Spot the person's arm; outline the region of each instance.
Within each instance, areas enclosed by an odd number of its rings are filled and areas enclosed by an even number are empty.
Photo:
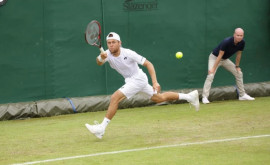
[[[161,89],[159,84],[157,80],[156,73],[153,65],[150,61],[146,60],[145,61],[143,65],[144,66],[147,68],[151,78],[152,82],[153,89],[159,93]]]
[[[213,68],[208,71],[208,74],[212,74],[215,73],[216,69],[217,69],[218,65],[220,62],[224,54],[224,51],[221,51],[220,49],[219,54],[214,64]]]
[[[103,53],[102,53],[98,56],[97,56],[96,60],[97,64],[101,66],[102,65],[105,63],[105,59],[107,58],[107,53],[105,52]]]
[[[240,66],[240,62],[242,54],[242,51],[238,51],[236,54],[235,64],[236,66],[237,71],[241,71]]]

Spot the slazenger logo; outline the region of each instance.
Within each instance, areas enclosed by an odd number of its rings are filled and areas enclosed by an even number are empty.
[[[158,4],[157,0],[125,0],[125,2],[123,4],[124,11],[145,11],[156,10],[158,5]]]

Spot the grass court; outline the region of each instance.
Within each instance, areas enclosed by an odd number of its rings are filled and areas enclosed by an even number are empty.
[[[0,121],[0,164],[51,164],[55,165],[62,164],[75,165],[73,164],[90,165],[88,164],[102,165],[106,164],[113,165],[151,165],[178,164],[201,165],[223,165],[240,164],[247,165],[270,164],[270,97],[257,97],[255,101],[240,101],[236,100],[222,101],[217,101],[207,105],[201,104],[201,108],[199,112],[191,109],[188,103],[127,109],[118,110],[116,115],[107,128],[105,135],[101,141],[87,131],[84,125],[86,123],[93,124],[94,120],[102,121],[106,111],[84,113],[43,118],[35,118],[23,120]]]

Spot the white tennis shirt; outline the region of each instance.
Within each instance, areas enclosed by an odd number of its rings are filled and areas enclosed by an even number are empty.
[[[123,48],[121,46],[120,51],[120,55],[117,57],[113,56],[109,50],[106,50],[107,56],[108,57],[104,60],[109,62],[110,66],[123,76],[124,78],[128,78],[136,75],[141,70],[138,65],[138,64],[143,65],[144,61],[145,63],[146,58],[129,49]]]

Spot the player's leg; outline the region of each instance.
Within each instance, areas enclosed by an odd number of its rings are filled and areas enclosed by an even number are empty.
[[[213,82],[215,73],[211,74],[208,74],[205,81],[203,89],[202,98],[202,102],[205,104],[210,103],[208,99],[212,83]],[[208,71],[213,68],[215,62],[217,57],[215,56],[211,53],[209,56],[208,63]]]
[[[141,78],[143,79],[126,79],[126,84],[125,84],[115,92],[114,93],[111,97],[110,103],[105,117],[104,118],[103,122],[100,124],[93,125],[85,124],[85,125],[89,131],[95,135],[97,137],[101,139],[103,136],[105,132],[105,130],[110,121],[114,116],[116,113],[118,108],[119,102],[125,98],[129,98],[133,96],[141,90],[148,82],[147,78],[145,79]]]
[[[239,92],[239,100],[253,100],[255,99],[251,97],[245,93],[245,91],[243,81],[243,75],[242,71],[238,71],[235,66],[235,64],[229,59],[227,59],[223,61],[222,64],[223,67],[234,75],[236,82],[237,87]]]
[[[110,103],[105,117],[104,118],[102,123],[101,124],[95,123],[95,125],[93,125],[85,124],[85,125],[90,132],[94,134],[94,135],[100,139],[102,138],[105,133],[105,130],[109,123],[112,118],[113,118],[117,111],[119,103],[122,100],[126,97],[120,90],[117,90],[111,97]]]
[[[116,112],[118,108],[119,102],[123,100],[123,99],[127,97],[119,90],[117,90],[111,97],[110,103],[105,117],[110,120],[113,118],[116,113]]]
[[[187,94],[181,93],[171,92],[167,92],[155,94],[151,97],[151,100],[157,103],[158,103],[166,101],[181,100],[185,100],[189,102],[195,107],[196,111],[200,110],[199,109],[199,95],[197,90],[195,90]]]
[[[171,92],[157,93],[153,91],[153,87],[150,85],[148,83],[146,87],[142,89],[142,92],[146,93],[152,101],[158,103],[166,101],[181,100],[185,100],[189,102],[194,106],[197,111],[199,110],[199,98],[198,91],[196,90],[191,92],[187,94],[181,93]]]
[[[169,101],[178,100],[179,98],[179,94],[174,92],[166,92],[162,93],[154,94],[151,98],[151,100],[157,103],[160,103],[165,101]]]

